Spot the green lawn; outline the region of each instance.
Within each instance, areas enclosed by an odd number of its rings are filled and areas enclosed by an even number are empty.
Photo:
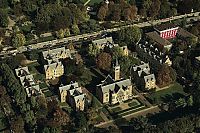
[[[132,102],[127,105],[130,107],[134,107],[140,105],[141,103],[136,100],[133,100]]]
[[[50,91],[46,91],[48,92],[44,92],[44,95],[47,97],[49,97],[53,95],[54,94]]]
[[[90,0],[89,5],[94,5],[96,3],[97,4],[103,1],[104,0]]]
[[[120,107],[116,107],[109,110],[113,111],[112,112],[112,113],[116,113],[122,110]]]
[[[118,115],[118,116],[122,116],[129,115],[129,114],[137,112],[143,110],[147,108],[148,107],[144,106],[143,107],[135,109],[133,109],[129,111],[127,111]]]
[[[158,104],[163,102],[167,102],[173,99],[176,99],[184,96],[187,94],[183,91],[183,87],[179,84],[177,83],[173,83],[175,84],[166,89],[155,92],[151,94],[150,94],[148,98],[151,100],[153,101],[151,102]]]
[[[97,123],[103,122],[104,121],[101,116],[97,116],[95,120]]]
[[[40,84],[39,83],[40,88],[47,88],[48,87],[46,83],[44,82]]]

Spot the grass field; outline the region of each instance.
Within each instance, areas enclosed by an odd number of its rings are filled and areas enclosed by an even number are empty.
[[[188,95],[183,91],[183,87],[179,84],[177,83],[173,83],[175,84],[166,89],[155,92],[152,94],[150,94],[148,98],[155,103],[159,104],[160,103],[169,101],[173,99],[177,99],[186,95]]]
[[[89,5],[93,5],[97,3],[97,4],[103,1],[104,0],[89,0],[91,1],[87,4]]]

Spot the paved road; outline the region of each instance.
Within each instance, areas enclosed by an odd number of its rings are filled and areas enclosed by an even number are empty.
[[[191,20],[196,21],[200,19],[200,12],[195,12],[193,13],[192,13],[176,16],[168,18],[155,20],[151,21],[144,22],[136,24],[132,24],[120,27],[109,29],[103,30],[96,32],[95,32],[88,34],[83,34],[69,37],[61,39],[57,39],[50,41],[43,42],[29,45],[27,46],[23,46],[19,47],[17,51],[15,52],[16,54],[19,53],[26,52],[24,51],[35,49],[41,49],[45,47],[53,47],[60,46],[62,44],[67,43],[73,41],[71,42],[76,42],[82,40],[86,40],[90,38],[94,38],[103,33],[104,32],[111,32],[121,30],[119,29],[133,26],[137,26],[141,28],[144,27],[151,26],[162,23],[174,20],[183,18],[185,17],[189,21]],[[10,51],[5,51],[0,53],[0,56],[7,55],[9,55],[13,53]]]

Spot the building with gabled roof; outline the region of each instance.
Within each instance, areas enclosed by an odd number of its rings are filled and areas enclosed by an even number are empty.
[[[117,44],[115,44],[112,37],[107,37],[103,38],[95,40],[92,41],[92,44],[97,46],[98,49],[103,50],[104,50],[105,47],[111,48],[110,49],[114,47],[118,47],[122,50],[122,54],[125,56],[128,56],[129,52],[128,47],[126,46],[121,46],[121,47]]]
[[[30,75],[30,71],[29,73],[28,67],[20,67],[16,69],[15,68],[15,72],[18,78],[19,77],[24,77],[22,76]]]
[[[45,75],[46,75],[46,79],[54,79],[63,75],[64,73],[64,67],[62,63],[60,62],[54,62],[54,63],[46,65],[44,65]]]
[[[34,96],[38,96],[43,94],[39,86],[40,85],[38,85],[35,83],[33,75],[31,75],[28,69],[28,67],[22,67],[15,69],[15,72],[20,81],[21,84],[26,91],[28,97]]]
[[[167,64],[169,66],[173,65],[172,64],[171,60],[170,59],[167,54],[167,51],[164,50],[159,48],[158,46],[151,43],[152,42],[145,41],[141,41],[140,43],[136,45],[136,50],[138,54],[138,55],[144,62],[149,63],[152,68],[156,71],[158,71],[163,64]]]
[[[48,64],[52,62],[53,61],[58,61],[59,59],[72,58],[71,53],[72,52],[68,49],[65,49],[65,47],[60,47],[62,48],[50,49],[46,51],[43,51],[42,53],[44,60],[45,60],[49,63]]]
[[[60,99],[62,103],[64,102],[68,102],[75,110],[79,110],[83,111],[85,109],[87,102],[87,97],[85,93],[83,93],[81,86],[80,88],[77,82],[73,83],[68,84],[70,85],[64,85],[66,86],[61,85],[59,88],[60,95]]]
[[[98,99],[104,104],[113,104],[120,103],[133,98],[134,94],[133,93],[133,86],[131,80],[132,79],[124,79],[120,78],[120,67],[117,61],[116,60],[116,65],[114,67],[114,79],[109,75],[100,83],[102,84],[97,85],[96,92]]]
[[[156,82],[155,75],[151,73],[150,68],[148,63],[143,63],[140,65],[134,66],[132,67],[133,71],[133,77],[136,84],[138,88],[150,90],[151,89],[156,88]]]
[[[180,28],[176,25],[171,23],[168,23],[164,24],[158,25],[154,27],[155,31],[157,31],[157,32],[161,38],[166,39],[168,39],[175,38],[178,30]]]

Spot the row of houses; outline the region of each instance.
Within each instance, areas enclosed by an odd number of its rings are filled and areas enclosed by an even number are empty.
[[[20,67],[16,69],[15,70],[16,75],[19,79],[21,84],[25,89],[28,97],[35,96],[43,95],[43,94],[39,86],[35,81],[33,77],[33,75],[31,75],[28,69],[28,67]]]

